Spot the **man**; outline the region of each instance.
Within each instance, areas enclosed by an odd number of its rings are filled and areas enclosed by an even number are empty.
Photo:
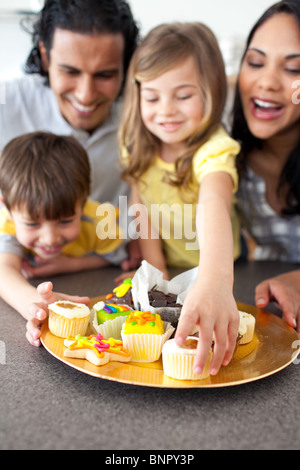
[[[121,180],[117,163],[119,156],[117,134],[122,103],[121,94],[131,56],[137,45],[139,32],[127,2],[123,0],[47,0],[33,28],[33,48],[28,58],[25,69],[28,75],[5,84],[5,104],[0,104],[0,151],[13,138],[26,133],[41,130],[63,135],[72,135],[79,141],[88,153],[91,167],[91,189],[90,198],[100,202],[107,201],[117,205],[119,201],[119,196],[128,194],[128,186]],[[32,344],[39,344],[39,327],[45,316],[35,312],[28,315],[27,336]],[[132,249],[128,260],[121,265],[124,270],[134,269],[139,261],[139,254]],[[47,304],[50,298],[49,294],[38,291]],[[51,298],[57,296],[51,290]]]

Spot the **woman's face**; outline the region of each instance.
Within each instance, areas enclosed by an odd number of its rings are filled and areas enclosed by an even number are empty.
[[[245,116],[249,129],[255,137],[262,139],[268,139],[278,135],[284,135],[291,132],[299,133],[300,113],[300,60],[300,31],[298,23],[293,15],[282,13],[272,17],[257,29],[246,53],[241,69],[239,83],[241,98]]]

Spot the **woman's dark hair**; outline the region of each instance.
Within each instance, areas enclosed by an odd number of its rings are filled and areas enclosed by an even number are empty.
[[[123,35],[125,44],[124,53],[124,76],[125,78],[131,57],[137,45],[139,32],[128,3],[123,0],[46,0],[44,7],[41,11],[37,20],[33,26],[32,37],[33,43],[33,47],[25,65],[25,73],[37,73],[48,78],[48,73],[43,68],[42,61],[39,49],[39,43],[42,41],[44,43],[49,59],[52,46],[55,29],[58,28],[78,33],[87,34],[107,34],[105,33],[117,34],[121,33]]]
[[[255,148],[261,148],[263,142],[252,134],[249,129],[244,114],[240,94],[239,85],[237,82],[233,111],[232,132],[232,136],[241,143],[241,151],[237,159],[237,165],[240,177],[244,177],[247,162],[247,158],[250,152]],[[299,130],[299,142],[297,146],[290,155],[283,169],[281,174],[277,191],[279,195],[282,188],[287,186],[289,189],[286,198],[286,208],[283,212],[283,215],[293,215],[300,214],[300,128]],[[285,13],[293,15],[297,21],[300,29],[300,0],[284,0],[275,4],[268,9],[257,22],[252,29],[247,40],[245,52],[242,59],[242,63],[247,50],[257,29],[271,17],[281,13]]]

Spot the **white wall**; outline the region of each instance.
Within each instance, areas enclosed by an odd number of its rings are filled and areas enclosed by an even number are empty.
[[[274,0],[200,0],[128,0],[137,19],[141,23],[143,32],[147,32],[151,28],[157,24],[162,22],[179,21],[200,21],[205,23],[212,28],[216,35],[247,35],[252,26],[265,10],[275,2]]]
[[[163,22],[180,21],[200,21],[206,23],[215,33],[219,40],[228,68],[228,74],[234,73],[243,45],[243,41],[258,18],[275,1],[265,0],[135,0],[128,0],[136,19],[139,23],[143,35],[156,25]],[[43,0],[0,0],[0,80],[22,75],[22,66],[30,50],[31,42],[30,36],[21,29],[19,23],[21,17],[1,14],[1,11],[26,10],[37,10],[37,5],[41,4]]]

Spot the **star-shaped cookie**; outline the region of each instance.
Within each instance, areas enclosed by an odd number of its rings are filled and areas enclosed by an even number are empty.
[[[80,335],[73,337],[69,337],[63,341],[66,348],[64,351],[64,356],[71,358],[85,359],[97,366],[103,365],[111,361],[125,362],[129,362],[131,358],[129,352],[123,348],[123,342],[112,338],[104,339],[102,335],[98,334],[85,337]]]

